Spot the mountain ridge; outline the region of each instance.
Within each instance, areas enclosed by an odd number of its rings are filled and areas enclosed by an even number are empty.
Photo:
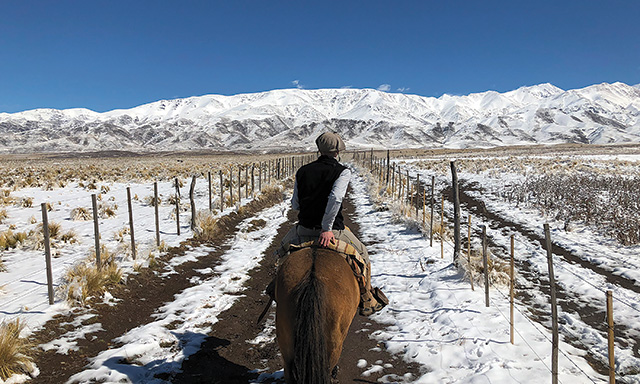
[[[565,91],[548,83],[523,87],[504,93],[489,91],[460,96],[444,95],[437,98],[367,89],[283,89],[227,96],[219,95],[205,95],[169,100],[161,100],[127,109],[118,109],[101,113],[82,108],[64,109],[38,109],[14,113],[0,113],[0,152],[11,153],[123,150],[145,152],[165,150],[313,150],[315,137],[328,128],[342,134],[349,148],[403,148],[407,147],[436,148],[490,147],[508,145],[573,143],[606,144],[640,142],[640,87],[617,82],[598,84],[583,88]]]

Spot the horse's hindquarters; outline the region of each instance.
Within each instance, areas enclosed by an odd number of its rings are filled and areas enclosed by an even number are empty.
[[[337,363],[342,350],[342,345],[352,320],[356,313],[359,300],[359,288],[352,271],[342,256],[332,250],[308,248],[298,251],[284,259],[279,269],[276,281],[276,331],[278,342],[285,363],[285,378],[288,383],[293,383],[292,371],[305,369],[302,365],[309,365],[307,357],[302,355],[316,355],[322,351],[322,356],[317,356],[326,369],[314,369],[307,367],[308,371],[319,370],[329,372]],[[313,351],[301,352],[300,346],[318,349]],[[312,286],[313,296],[303,293]],[[320,337],[316,345],[311,345],[313,337]],[[310,300],[316,301],[310,304]]]

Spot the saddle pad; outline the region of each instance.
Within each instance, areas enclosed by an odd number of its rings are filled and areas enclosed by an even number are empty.
[[[330,249],[342,254],[349,265],[358,281],[360,288],[364,289],[366,282],[367,270],[368,266],[357,250],[349,243],[336,239],[334,243],[330,243],[329,247],[321,247],[323,248]],[[309,241],[299,244],[290,244],[290,253],[309,247],[320,247],[317,240]]]

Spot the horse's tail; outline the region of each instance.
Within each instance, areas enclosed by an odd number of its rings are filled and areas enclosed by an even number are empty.
[[[330,370],[327,349],[327,340],[324,327],[325,313],[324,303],[325,299],[324,291],[316,274],[316,260],[317,252],[316,248],[312,248],[312,265],[295,289],[297,307],[295,323],[293,376],[298,384],[326,384],[330,382]]]

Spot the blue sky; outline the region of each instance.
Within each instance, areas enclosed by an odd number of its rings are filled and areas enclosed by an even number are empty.
[[[0,5],[0,112],[14,112],[37,108],[88,108],[99,112],[119,108],[128,108],[154,101],[207,94],[238,94],[285,88],[380,88],[384,90],[437,97],[445,93],[458,95],[489,90],[504,92],[523,86],[548,82],[567,90],[598,83],[620,81],[632,85],[640,83],[640,1],[625,1],[453,1],[244,1],[238,0],[216,1],[28,1],[3,1]]]

